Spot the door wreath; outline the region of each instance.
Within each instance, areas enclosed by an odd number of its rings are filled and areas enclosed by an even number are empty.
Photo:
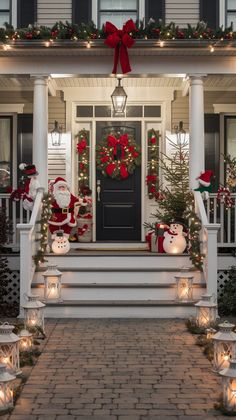
[[[129,175],[133,174],[137,166],[141,165],[141,156],[140,147],[136,143],[133,137],[126,133],[117,138],[115,135],[111,134],[104,138],[101,142],[97,147],[97,169],[105,176],[111,177],[113,179],[120,180],[125,179],[129,177]]]

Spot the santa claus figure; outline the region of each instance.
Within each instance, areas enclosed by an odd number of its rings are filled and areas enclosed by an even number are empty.
[[[37,193],[37,190],[40,186],[38,179],[37,180],[38,173],[36,169],[35,165],[31,164],[32,165],[28,165],[24,163],[20,163],[19,167],[21,171],[22,169],[25,180],[24,181],[24,187],[22,191],[23,197],[23,209],[32,211],[34,203],[35,198]]]
[[[58,177],[51,185],[51,189],[52,195],[54,199],[52,203],[52,214],[50,220],[48,221],[49,225],[49,229],[51,233],[53,233],[58,230],[63,230],[65,235],[69,236],[71,232],[72,228],[76,226],[76,217],[78,212],[79,202],[78,198],[71,194],[67,181],[61,177]]]

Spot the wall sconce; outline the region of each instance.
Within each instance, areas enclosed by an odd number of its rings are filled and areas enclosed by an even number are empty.
[[[182,274],[184,275],[175,276],[176,282],[176,300],[182,302],[189,302],[193,300],[193,276],[186,275]]]
[[[19,355],[19,343],[20,339],[17,335],[13,333],[14,325],[10,325],[6,322],[0,326],[0,363],[5,364],[9,372],[13,374],[18,375],[22,372],[20,370]]]
[[[13,386],[12,381],[16,380],[16,377],[8,372],[6,371],[7,367],[4,363],[0,363],[0,411],[4,411],[9,409],[13,407]]]
[[[127,95],[124,89],[121,85],[121,78],[118,77],[117,79],[118,81],[118,85],[113,92],[111,96],[114,112],[113,116],[124,116],[127,98]]]
[[[214,325],[216,321],[217,309],[217,305],[216,303],[212,301],[213,296],[212,295],[204,294],[206,295],[202,295],[201,300],[195,304],[196,310],[196,323],[199,327],[208,328],[213,325]]]
[[[229,412],[236,412],[236,361],[235,359],[230,361],[229,367],[226,368],[219,372],[219,373],[222,377],[223,397],[223,405],[225,409]]]
[[[175,127],[175,131],[177,138],[177,144],[180,145],[184,145],[186,141],[186,132],[183,128],[183,121],[180,121],[178,126]]]
[[[228,368],[230,364],[230,360],[235,358],[236,342],[236,334],[232,330],[234,327],[234,325],[230,323],[226,321],[219,325],[219,330],[213,337],[214,355],[213,366],[214,372],[218,372],[223,369]]]
[[[24,329],[22,330],[21,330],[19,334],[20,340],[20,351],[26,351],[26,352],[31,350],[33,345],[33,334],[28,331],[29,330]]]
[[[39,296],[37,295],[33,295],[29,294],[24,296],[27,301],[22,307],[24,310],[25,326],[28,327],[40,327],[43,331],[44,333],[44,312],[45,304],[38,300]]]
[[[43,273],[44,281],[44,298],[45,302],[62,302],[61,295],[61,280],[62,274],[58,269],[57,271],[57,266],[48,266],[47,270]]]
[[[61,141],[62,133],[61,127],[59,127],[59,125],[57,121],[54,122],[54,127],[52,131],[51,130],[51,135],[52,145],[55,146],[59,146],[61,145]]]

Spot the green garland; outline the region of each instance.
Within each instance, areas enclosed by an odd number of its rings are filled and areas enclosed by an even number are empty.
[[[155,198],[158,199],[159,197],[159,186],[160,188],[159,181],[159,140],[160,136],[159,131],[153,129],[153,128],[149,130],[148,131],[148,145],[147,143],[148,151],[148,169],[147,173],[146,182],[148,189],[148,195],[149,199]]]
[[[39,243],[39,247],[37,252],[35,256],[33,256],[33,259],[37,267],[39,264],[47,261],[44,256],[46,252],[46,250],[48,243],[48,221],[51,215],[51,209],[52,197],[50,193],[45,193],[42,200],[42,207],[41,218],[39,222],[40,228],[39,232],[37,232],[40,236],[39,240],[38,238]]]
[[[61,40],[70,40],[74,41],[81,40],[87,40],[106,39],[107,35],[102,26],[102,29],[98,29],[93,22],[88,24],[82,23],[78,25],[67,22],[56,22],[52,27],[42,26],[30,26],[26,28],[14,29],[10,24],[5,24],[6,28],[0,28],[0,41],[6,43],[10,41],[25,40],[29,41],[34,40],[44,40],[48,41]],[[173,22],[165,26],[161,20],[156,22],[151,18],[147,25],[145,26],[143,21],[137,22],[136,25],[137,30],[130,33],[130,34],[134,39],[138,39],[179,40],[225,40],[236,40],[236,32],[232,30],[231,26],[224,29],[220,27],[216,29],[209,28],[205,22],[199,22],[195,27],[188,24],[186,28],[181,28]]]
[[[76,148],[77,148],[78,158],[78,190],[81,195],[83,196],[82,191],[85,186],[89,186],[89,131],[84,129],[81,129],[75,137],[77,141]]]

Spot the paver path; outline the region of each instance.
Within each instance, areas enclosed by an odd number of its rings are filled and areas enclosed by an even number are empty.
[[[75,419],[84,420],[94,419],[107,420],[172,419],[227,419],[213,408],[221,392],[221,379],[211,371],[211,366],[199,347],[195,345],[195,338],[187,332],[184,322],[180,320],[140,319],[94,319],[68,320],[47,321],[50,337],[19,398],[13,412],[10,416],[10,420],[38,420],[42,419],[53,420]]]

